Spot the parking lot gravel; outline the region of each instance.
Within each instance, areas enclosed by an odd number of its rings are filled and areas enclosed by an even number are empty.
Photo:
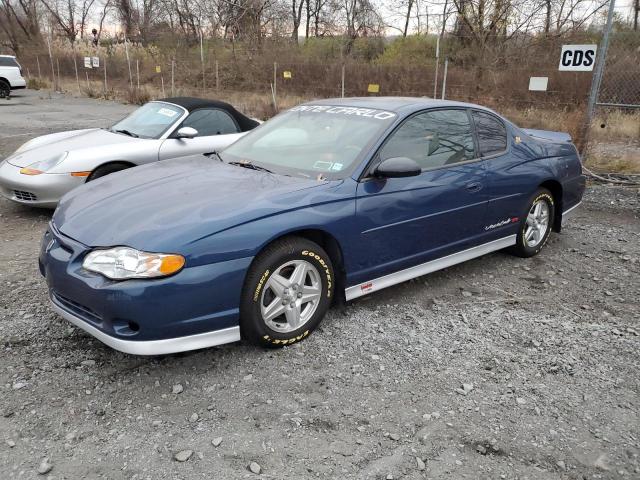
[[[164,357],[135,357],[112,351],[50,311],[45,283],[37,269],[39,242],[52,212],[30,209],[0,199],[0,478],[103,479],[194,479],[198,478],[333,479],[639,479],[640,470],[640,189],[589,186],[582,207],[561,234],[554,234],[540,255],[526,260],[498,252],[365,297],[342,308],[333,308],[318,330],[304,342],[277,351],[238,344]],[[31,137],[53,131],[109,124],[133,108],[107,102],[26,92],[0,104],[0,159]]]

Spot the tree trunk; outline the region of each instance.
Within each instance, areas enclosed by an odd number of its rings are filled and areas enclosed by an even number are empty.
[[[635,4],[634,21],[634,28],[633,26],[634,31],[638,31],[638,25],[640,10],[640,0],[635,0]]]
[[[408,32],[408,28],[410,20],[410,18],[413,6],[413,0],[408,0],[406,16],[405,17],[405,23],[403,33],[403,37],[406,37]]]
[[[545,35],[549,35],[550,30],[551,18],[551,0],[545,0],[545,5],[546,13],[544,31]]]
[[[305,43],[307,43],[309,38],[310,32],[311,11],[310,6],[310,1],[312,0],[306,0],[306,16],[305,37]]]

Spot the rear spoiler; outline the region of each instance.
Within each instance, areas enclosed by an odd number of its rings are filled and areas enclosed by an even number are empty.
[[[528,135],[536,138],[559,143],[571,143],[572,139],[571,135],[567,133],[542,130],[530,129],[521,129]]]

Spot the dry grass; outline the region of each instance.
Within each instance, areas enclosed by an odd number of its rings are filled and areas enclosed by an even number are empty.
[[[593,122],[590,133],[591,145],[585,157],[586,163],[589,167],[601,172],[640,173],[640,113],[611,112],[605,115],[601,115]],[[582,140],[584,116],[582,109],[560,108],[556,109],[531,107],[527,108],[510,108],[503,105],[490,105],[522,128],[533,128],[547,130],[569,132],[579,147]],[[75,80],[62,78],[60,83],[61,89],[67,93],[119,101],[134,104],[141,104],[151,100],[171,96],[172,92],[169,87],[165,86],[164,96],[161,86],[152,84],[139,89],[130,89],[127,83],[121,84],[111,83],[105,96],[103,83],[95,81],[83,85],[79,93]],[[265,121],[276,113],[270,91],[254,92],[227,89],[218,92],[214,89],[203,89],[184,87],[177,87],[173,93],[177,96],[183,95],[217,99],[229,102],[248,115]],[[318,97],[317,95],[301,95],[285,92],[279,92],[277,99],[278,112]]]
[[[35,90],[46,89],[50,88],[50,83],[46,80],[35,77],[33,77],[28,79],[27,84],[27,88]]]
[[[636,153],[632,154],[623,154],[622,156],[610,155],[604,155],[590,154],[586,163],[587,166],[596,172],[605,173],[640,174],[640,154]],[[636,149],[640,153],[640,144]]]
[[[590,136],[594,140],[607,142],[613,140],[623,141],[630,140],[640,140],[640,111],[632,112],[626,112],[619,110],[614,110],[599,114],[592,122]]]

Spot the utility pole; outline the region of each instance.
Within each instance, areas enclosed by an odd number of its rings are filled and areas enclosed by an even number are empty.
[[[640,11],[640,0],[635,0],[634,13],[634,28],[633,26],[634,31],[638,31],[638,23]]]

